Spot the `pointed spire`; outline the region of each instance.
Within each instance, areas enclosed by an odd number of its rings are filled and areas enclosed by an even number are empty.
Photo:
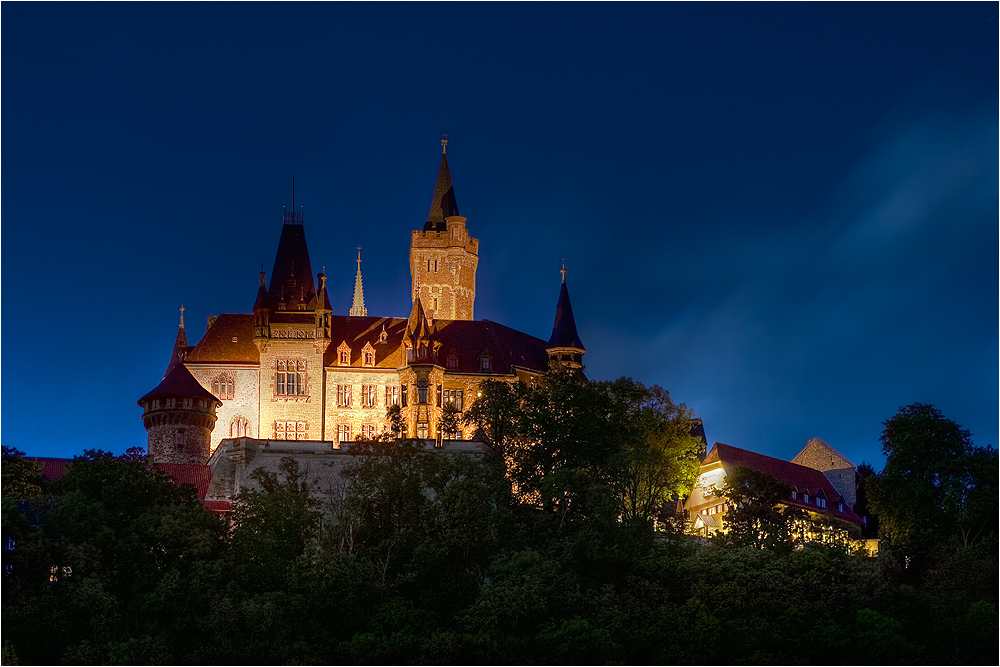
[[[411,313],[408,319],[406,333],[416,341],[427,338],[429,333],[428,330],[426,316],[420,299],[418,296],[414,301]]]
[[[566,269],[563,263],[562,274],[562,282],[551,336],[548,342],[548,347],[575,348],[582,351],[585,349],[578,335],[567,286],[565,280]]]
[[[448,141],[446,133],[442,139],[442,152],[441,161],[430,208],[424,227],[424,231],[435,230],[446,230],[445,221],[447,217],[459,215],[458,208],[446,155],[446,148]]]
[[[164,378],[173,368],[185,359],[188,350],[188,346],[184,324],[184,308],[183,303],[180,307],[180,315],[179,326],[172,351],[170,360],[164,374]]]
[[[353,304],[348,314],[353,317],[367,317],[367,310],[364,303],[363,287],[361,269],[361,247],[358,245],[357,270],[355,283]]]
[[[284,212],[282,229],[268,291],[268,307],[273,312],[279,310],[296,310],[299,304],[306,306],[314,306],[316,294],[303,225],[303,212],[296,213],[293,207],[293,213]],[[294,197],[294,175],[293,177],[293,199]]]

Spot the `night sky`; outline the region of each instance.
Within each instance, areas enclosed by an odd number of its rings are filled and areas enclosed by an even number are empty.
[[[71,456],[93,447],[117,452],[147,443],[137,399],[160,382],[184,303],[190,343],[201,338],[209,314],[252,311],[261,264],[270,272],[294,173],[314,270],[326,268],[335,314],[347,314],[360,244],[368,313],[405,317],[410,310],[409,236],[427,217],[444,127],[458,204],[480,246],[475,315],[548,339],[558,295],[562,257],[590,379],[630,378],[664,387],[703,418],[708,439],[788,459],[818,435],[854,461],[882,466],[881,425],[906,403],[931,403],[971,431],[978,446],[998,443],[998,4],[994,3],[695,4],[94,4],[2,3],[2,151],[3,443],[38,456]]]

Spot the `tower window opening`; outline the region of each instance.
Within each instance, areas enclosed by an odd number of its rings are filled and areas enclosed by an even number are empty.
[[[234,381],[228,374],[223,374],[212,380],[212,394],[221,400],[233,400],[234,396]]]
[[[417,388],[418,399],[417,403],[422,405],[427,404],[428,392],[428,387],[426,383],[418,383]]]
[[[251,437],[250,427],[247,419],[240,415],[233,418],[230,425],[229,436],[232,437]]]
[[[185,442],[185,429],[178,429],[176,433],[176,444],[179,448],[183,449]]]

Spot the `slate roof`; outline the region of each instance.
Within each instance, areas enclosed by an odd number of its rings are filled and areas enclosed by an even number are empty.
[[[244,363],[259,364],[259,352],[253,341],[253,314],[220,314],[199,342],[188,351],[186,361],[196,363]]]
[[[460,215],[458,209],[446,154],[442,153],[441,161],[430,208],[424,227],[424,231],[437,230],[444,230],[446,226],[445,221],[447,217]]]
[[[824,474],[818,470],[754,452],[719,443],[715,444],[704,460],[703,465],[720,462],[727,473],[732,467],[740,466],[766,473],[778,480],[787,484],[795,491],[799,492],[799,500],[785,499],[785,504],[818,513],[831,515],[861,525],[861,518],[845,503],[844,512],[837,512],[836,502],[842,498]],[[828,501],[828,508],[820,508],[815,505],[801,502],[801,493],[807,493],[812,497],[816,496],[821,490]]]
[[[155,388],[137,401],[140,406],[149,399],[168,396],[202,398],[221,403],[217,398],[201,386],[186,367],[182,364],[177,364]]]
[[[430,344],[441,343],[435,364],[447,367],[448,356],[453,352],[458,356],[458,367],[449,372],[480,373],[480,357],[485,350],[491,358],[491,374],[510,374],[517,367],[544,372],[548,367],[548,359],[543,340],[487,320],[435,320],[432,327],[425,330]],[[337,349],[345,341],[351,349],[351,367],[361,367],[361,350],[370,342],[376,351],[375,367],[396,369],[406,364],[402,338],[407,334],[408,320],[401,318],[332,316],[331,321],[331,343],[324,356],[325,366],[339,366]],[[384,344],[377,341],[384,327],[388,339]]]
[[[578,335],[566,283],[564,281],[561,286],[552,332],[548,343],[548,347],[568,347],[585,349]]]
[[[268,292],[268,304],[272,312],[278,309],[278,303],[285,303],[285,309],[296,309],[299,304],[315,304],[316,291],[303,227],[302,223],[285,223],[282,228]]]

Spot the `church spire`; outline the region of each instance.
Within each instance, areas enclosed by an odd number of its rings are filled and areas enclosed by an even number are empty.
[[[444,231],[446,227],[445,222],[448,217],[460,215],[458,209],[447,159],[446,150],[448,141],[446,133],[441,139],[442,149],[442,155],[430,209],[424,227],[424,231],[439,230]]]
[[[583,368],[582,357],[585,352],[584,346],[578,335],[566,282],[566,270],[564,261],[561,269],[562,281],[552,332],[546,348],[549,358],[550,366],[553,370],[562,369],[578,370]]]
[[[357,270],[355,283],[353,304],[348,314],[353,317],[367,317],[367,310],[364,303],[363,287],[361,269],[361,247],[358,245]]]
[[[179,363],[183,361],[186,357],[188,346],[184,324],[184,308],[183,303],[180,307],[180,315],[179,326],[172,352],[170,360],[164,374],[164,378]]]

